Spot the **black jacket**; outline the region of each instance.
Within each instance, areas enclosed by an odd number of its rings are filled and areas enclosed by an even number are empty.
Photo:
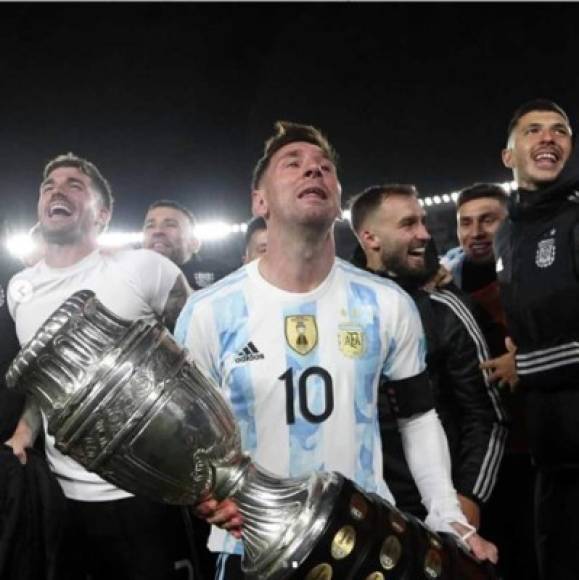
[[[544,465],[559,466],[570,464],[579,465],[579,343],[579,181],[572,179],[557,182],[547,188],[536,191],[515,191],[511,197],[509,215],[495,236],[495,251],[497,259],[497,271],[509,332],[517,346],[517,370],[523,387],[528,394],[528,425],[531,449],[537,462]]]
[[[7,254],[0,251],[0,374],[0,444],[4,443],[13,433],[23,408],[25,396],[12,390],[7,389],[5,382],[5,375],[13,359],[20,349],[16,334],[14,323],[8,310],[6,293],[10,278],[21,268],[21,264],[16,264]]]
[[[427,341],[427,371],[433,389],[435,405],[448,439],[452,462],[452,477],[457,492],[481,504],[490,497],[494,487],[507,436],[506,419],[497,391],[480,369],[478,364],[489,356],[486,342],[470,309],[470,299],[457,288],[427,292],[414,287],[410,282],[392,277],[412,296],[419,310]],[[400,508],[422,517],[426,514],[405,459],[394,415],[384,390],[379,390],[379,412],[384,454],[384,476]],[[384,277],[389,277],[383,273],[377,273]]]
[[[28,460],[26,466],[22,466],[9,447],[0,445],[0,578],[8,580],[60,580],[55,577],[56,557],[63,530],[63,523],[66,506],[64,497],[59,485],[42,456],[33,449],[27,450]]]

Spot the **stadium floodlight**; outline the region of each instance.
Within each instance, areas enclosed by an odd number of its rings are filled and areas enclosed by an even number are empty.
[[[107,247],[122,247],[142,244],[143,238],[143,232],[106,232],[102,234],[98,238],[99,245]]]
[[[225,238],[234,232],[234,225],[219,221],[200,223],[194,228],[194,233],[197,238],[203,241],[208,240],[219,240]],[[237,233],[241,228],[237,225]]]
[[[499,185],[505,189],[506,193],[509,194],[513,191],[517,189],[517,185],[516,181],[512,180],[514,181],[500,183]]]
[[[242,234],[246,232],[248,223],[230,224],[223,222],[206,222],[204,223],[199,223],[195,229],[195,234],[200,240],[205,241],[217,240],[222,239],[232,234]],[[34,252],[37,248],[37,244],[28,232],[17,232],[8,236],[5,241],[5,246],[9,254],[18,259],[24,260]],[[100,235],[98,240],[100,245],[104,247],[112,248],[135,247],[141,245],[143,240],[143,235],[142,231],[125,232],[111,231]]]
[[[12,256],[22,260],[33,253],[37,247],[35,242],[28,232],[22,232],[9,235],[5,241],[5,246],[7,250]]]

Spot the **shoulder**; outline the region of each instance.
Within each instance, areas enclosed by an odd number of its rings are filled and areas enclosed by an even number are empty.
[[[27,302],[33,295],[34,288],[37,284],[42,282],[42,275],[38,263],[33,266],[23,269],[12,275],[8,282],[2,283],[2,298],[6,301],[12,314],[17,303]]]
[[[227,303],[244,291],[248,279],[247,267],[244,266],[217,282],[206,288],[194,291],[188,298],[179,316],[175,330],[175,336],[183,345],[190,325],[194,320],[198,324],[204,324],[212,320],[216,308],[221,312],[229,311]]]
[[[336,262],[336,267],[343,277],[345,282],[350,285],[356,285],[370,289],[380,295],[395,295],[410,299],[409,295],[396,283],[386,278],[359,268],[356,266],[337,257]]]
[[[474,310],[474,303],[470,297],[458,288],[451,289],[436,289],[428,293],[429,297],[435,309],[441,312],[446,320],[455,320],[464,326],[473,327],[478,327]]]
[[[40,265],[40,263],[38,263],[33,266],[22,269],[14,273],[8,278],[7,285],[9,289],[14,287],[20,284],[25,281],[28,282],[33,282],[42,276]]]
[[[147,266],[156,266],[170,264],[177,269],[179,268],[167,258],[158,253],[148,249],[123,249],[110,251],[105,250],[101,251],[101,257],[107,261],[120,264],[124,266],[130,266],[134,265],[138,267]]]
[[[204,304],[210,303],[227,298],[227,297],[244,290],[245,286],[249,280],[248,270],[247,266],[242,266],[227,276],[205,288],[193,292],[189,297],[187,302],[187,306],[192,308]]]

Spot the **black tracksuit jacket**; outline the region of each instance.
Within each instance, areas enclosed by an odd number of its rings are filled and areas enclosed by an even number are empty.
[[[507,434],[505,413],[494,385],[490,384],[479,367],[480,362],[489,357],[486,342],[470,308],[471,299],[453,285],[452,290],[445,289],[428,292],[414,288],[404,280],[393,279],[409,293],[418,307],[425,333],[427,345],[426,361],[428,374],[433,390],[435,407],[447,436],[452,460],[452,479],[457,492],[480,504],[488,499],[495,485],[498,470],[504,451]],[[398,508],[423,518],[427,513],[404,457],[403,448],[394,413],[385,389],[380,388],[378,401],[384,460],[384,477],[395,498]],[[360,266],[360,253],[353,262]],[[389,277],[382,273],[376,273],[384,277]]]
[[[497,260],[497,274],[509,332],[517,346],[517,369],[521,384],[527,395],[527,418],[531,451],[537,464],[543,468],[579,467],[579,180],[572,179],[556,182],[547,188],[536,191],[515,191],[511,197],[509,216],[497,233],[495,240],[495,252]]]

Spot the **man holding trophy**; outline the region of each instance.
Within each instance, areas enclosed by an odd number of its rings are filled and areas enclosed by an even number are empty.
[[[341,187],[336,172],[336,154],[324,136],[314,127],[278,122],[278,133],[266,143],[265,150],[254,171],[252,201],[254,214],[265,217],[268,229],[268,252],[210,289],[191,295],[177,323],[176,334],[202,372],[219,385],[239,424],[243,448],[257,463],[273,473],[287,477],[300,477],[317,470],[340,472],[367,492],[375,493],[394,503],[382,474],[382,455],[376,406],[377,386],[381,375],[387,378],[390,401],[397,413],[407,459],[427,509],[429,528],[458,535],[478,558],[497,561],[496,547],[479,537],[463,516],[450,477],[450,463],[446,439],[435,411],[424,365],[425,346],[421,323],[412,301],[392,284],[356,269],[335,257],[333,225],[340,212]],[[244,522],[235,501],[208,499],[197,506],[197,514],[224,529],[213,529],[209,542],[210,549],[221,553],[217,578],[245,578],[240,538]],[[321,564],[310,578],[332,578],[331,565]],[[335,537],[339,548],[345,536]]]

